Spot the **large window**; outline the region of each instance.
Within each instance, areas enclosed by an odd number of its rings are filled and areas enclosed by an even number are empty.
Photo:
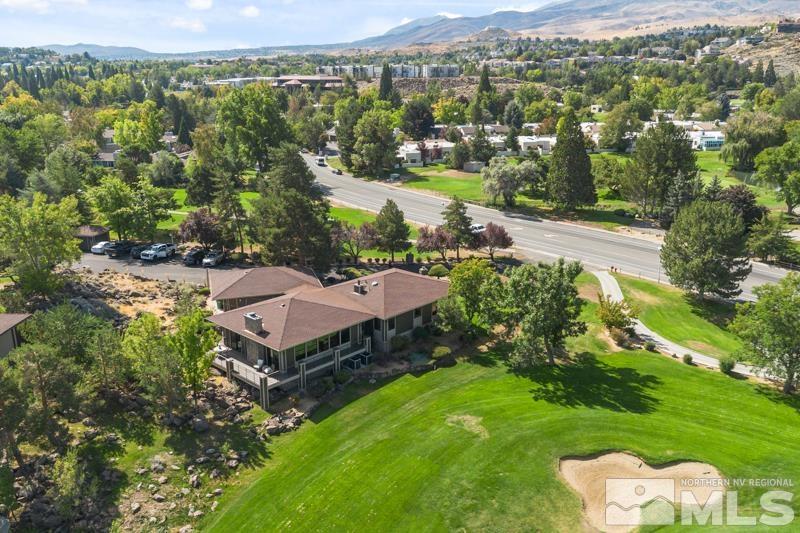
[[[394,330],[396,326],[394,317],[393,317],[389,319],[388,320],[388,324],[387,329],[390,330]]]
[[[377,331],[381,331],[382,327],[382,320],[377,318],[375,319],[374,320],[374,329]]]
[[[350,339],[350,328],[341,331],[341,344],[349,343]]]

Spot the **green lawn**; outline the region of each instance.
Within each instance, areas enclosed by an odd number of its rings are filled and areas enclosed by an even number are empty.
[[[330,212],[331,217],[338,220],[349,223],[357,227],[366,222],[374,223],[377,214],[370,211],[350,207],[340,206],[332,206]],[[363,251],[363,258],[375,258],[380,259],[390,257],[390,253],[382,252],[376,249]],[[395,254],[395,259],[403,258],[406,252],[412,252],[416,257],[419,253],[414,245],[409,249]],[[410,240],[416,240],[418,236],[418,227],[410,223]]]
[[[708,302],[700,304],[684,296],[683,292],[672,287],[621,275],[616,275],[625,297],[639,309],[642,322],[654,331],[672,341],[705,354],[716,357],[731,355],[742,347],[740,339],[726,328],[734,313],[733,305],[717,302]]]
[[[576,360],[571,364],[516,373],[508,369],[493,353],[478,355],[457,366],[376,383],[350,386],[344,393],[319,409],[298,432],[274,439],[263,467],[243,473],[221,498],[218,512],[204,516],[201,528],[220,532],[247,530],[292,531],[581,531],[581,500],[557,477],[558,458],[620,449],[634,453],[654,465],[683,459],[709,462],[730,478],[780,478],[800,481],[800,450],[800,403],[745,382],[646,352],[608,353],[606,344],[598,338],[593,304],[583,314],[592,321],[589,333],[570,344]],[[740,515],[760,514],[755,508],[763,490],[746,487],[739,492]],[[795,497],[794,508],[800,511],[800,502]]]

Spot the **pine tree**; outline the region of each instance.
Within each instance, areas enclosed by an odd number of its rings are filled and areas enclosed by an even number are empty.
[[[489,69],[487,64],[484,64],[480,75],[480,79],[478,87],[478,94],[483,94],[492,92],[492,87],[489,76]]]
[[[467,213],[467,206],[459,197],[455,196],[442,213],[444,220],[443,228],[453,236],[457,260],[460,259],[460,248],[471,244],[474,236],[471,229],[472,219]]]
[[[378,238],[378,246],[380,250],[391,254],[391,261],[394,262],[394,255],[396,251],[401,251],[406,249],[410,246],[408,240],[410,233],[410,229],[404,218],[404,214],[393,200],[387,199],[386,203],[382,208],[376,217],[374,225]]]
[[[384,62],[381,75],[379,89],[379,99],[385,101],[391,101],[392,99],[393,88],[392,73],[390,65],[388,63]]]
[[[723,189],[720,178],[716,174],[712,179],[712,180],[703,192],[703,198],[708,201],[719,201],[721,197]]]
[[[570,209],[586,205],[595,205],[597,198],[590,158],[586,152],[585,139],[578,120],[572,108],[567,110],[559,122],[557,130],[557,142],[553,151],[552,160],[546,183],[546,193],[549,202],[561,208]]]
[[[663,228],[668,229],[672,224],[681,209],[696,199],[702,193],[702,183],[698,175],[692,177],[680,172],[672,183],[666,197],[664,207],[661,214],[661,224]]]
[[[768,64],[767,68],[764,74],[764,84],[768,87],[773,87],[777,82],[777,77],[773,60],[770,60]]]
[[[753,72],[752,81],[755,83],[764,83],[764,69],[763,62],[759,61],[756,65]]]

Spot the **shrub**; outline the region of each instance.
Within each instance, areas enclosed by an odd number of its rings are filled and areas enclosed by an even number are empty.
[[[198,294],[202,296],[207,296],[210,294],[210,290],[209,287],[203,286],[204,287],[200,287],[197,291]]]
[[[626,347],[629,341],[629,337],[628,333],[624,330],[619,328],[611,328],[609,331],[609,335],[615,344],[621,347]]]
[[[644,345],[645,350],[652,352],[656,352],[656,344],[652,341],[646,341]]]
[[[599,303],[597,311],[598,317],[608,330],[617,329],[624,330],[633,326],[634,322],[638,315],[637,311],[633,308],[624,300],[620,302],[613,301],[602,294],[598,294]]]
[[[326,389],[326,391],[329,391],[333,389],[335,385],[333,376],[324,376],[321,381],[324,385]]]
[[[408,347],[409,343],[409,339],[403,335],[397,335],[392,338],[390,342],[391,348],[393,352],[401,351]]]
[[[451,356],[452,352],[451,348],[447,346],[443,345],[439,345],[434,348],[432,352],[431,357],[434,361],[440,361],[445,359]]]
[[[624,209],[620,208],[613,210],[613,214],[620,217],[624,217],[628,216],[628,212]]]
[[[422,260],[421,256],[416,256],[415,258],[415,262],[417,263],[421,263],[422,261]]]
[[[351,375],[348,371],[344,370],[338,370],[334,375],[334,379],[335,383],[340,385],[345,383],[351,379]]]
[[[308,387],[308,391],[312,396],[319,397],[323,395],[327,392],[325,385],[321,380],[317,380]]]
[[[682,359],[684,363],[688,365],[692,365],[693,363],[693,358],[691,354],[686,353],[686,354],[683,355]]]
[[[354,267],[348,267],[342,270],[342,274],[349,280],[351,280],[362,276],[362,272],[358,268]]]
[[[725,374],[730,374],[732,373],[737,362],[736,359],[730,356],[720,358],[719,365],[720,371]]]
[[[434,277],[439,278],[449,275],[449,270],[444,265],[440,264],[435,264],[429,269],[428,275]]]
[[[428,328],[421,326],[417,326],[412,332],[412,338],[415,340],[422,340],[426,339],[430,336],[430,332]]]

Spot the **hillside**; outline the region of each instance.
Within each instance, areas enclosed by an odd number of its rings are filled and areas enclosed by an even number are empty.
[[[62,54],[81,53],[85,52],[102,59],[149,59],[158,58],[195,60],[205,58],[223,59],[245,56],[266,56],[281,53],[322,53],[358,49],[393,49],[461,41],[470,38],[495,38],[507,34],[512,38],[519,33],[544,37],[569,36],[598,39],[641,33],[658,33],[677,26],[691,26],[707,24],[752,25],[773,21],[782,16],[800,17],[800,2],[795,0],[623,0],[564,0],[529,12],[511,11],[500,11],[485,16],[449,18],[441,15],[413,20],[391,29],[384,34],[352,42],[318,45],[265,46],[247,49],[204,51],[170,54],[149,52],[138,48],[101,46],[88,44],[42,46]]]
[[[758,45],[735,45],[726,50],[726,54],[734,58],[767,64],[770,60],[774,61],[776,70],[781,76],[791,73],[800,74],[800,38],[796,35],[774,34],[767,37],[765,41]]]

